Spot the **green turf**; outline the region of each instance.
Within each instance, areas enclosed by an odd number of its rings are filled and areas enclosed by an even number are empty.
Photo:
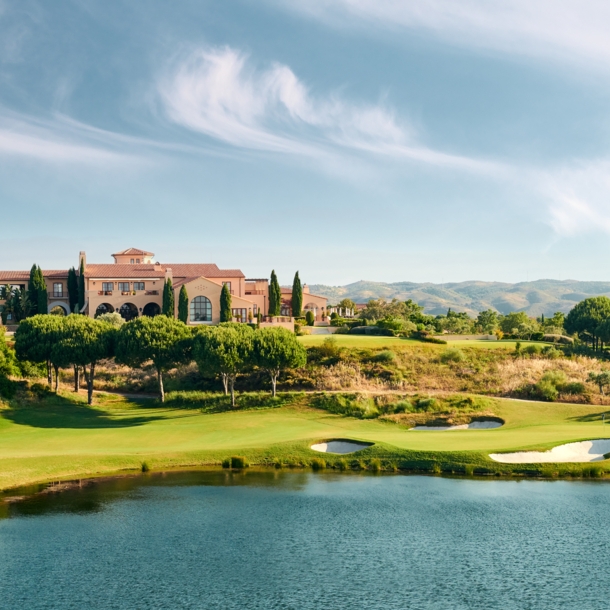
[[[307,335],[299,337],[299,341],[305,346],[312,346],[321,345],[324,340],[332,336],[340,347],[367,348],[390,348],[405,345],[429,346],[437,349],[446,347],[445,345],[419,341],[414,339],[408,339],[393,337],[336,334],[332,335],[326,334],[324,335]],[[452,340],[446,344],[450,347],[476,347],[494,349],[501,349],[514,350],[517,342],[513,341],[461,340]],[[538,342],[520,341],[522,347],[532,344],[543,345],[549,345],[546,343]]]
[[[266,456],[276,460],[291,455],[316,457],[308,448],[311,441],[332,438],[350,438],[374,442],[389,456],[427,455],[426,459],[463,459],[456,452],[466,452],[484,463],[488,452],[551,447],[566,442],[585,439],[610,437],[610,428],[602,424],[601,415],[606,409],[596,406],[498,400],[494,411],[507,421],[504,427],[492,430],[441,432],[414,432],[397,425],[376,420],[362,420],[334,415],[306,407],[306,396],[298,403],[287,407],[206,414],[194,409],[169,409],[151,401],[136,401],[114,397],[98,397],[99,404],[92,408],[73,401],[70,395],[47,399],[42,404],[0,409],[0,489],[45,480],[106,473],[124,469],[136,469],[145,460],[155,468],[217,463],[231,454],[245,454],[254,460]]]

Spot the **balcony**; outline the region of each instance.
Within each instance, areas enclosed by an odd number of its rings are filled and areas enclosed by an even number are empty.
[[[145,293],[146,296],[157,296],[159,295],[159,291],[157,290],[149,290],[145,291]]]
[[[132,296],[136,294],[136,292],[134,291],[121,291],[121,295],[124,296]]]
[[[98,291],[98,295],[101,296],[111,296],[113,295],[113,291]]]
[[[246,290],[245,293],[245,295],[266,295],[266,291],[262,290]]]
[[[64,296],[63,292],[53,292],[52,295],[53,298],[57,298],[62,299],[64,298]]]

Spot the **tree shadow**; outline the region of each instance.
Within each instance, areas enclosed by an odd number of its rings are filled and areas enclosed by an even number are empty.
[[[582,415],[578,416],[574,416],[567,418],[570,421],[585,423],[597,422],[601,423],[605,421],[608,424],[610,424],[610,410],[608,411],[601,411],[594,413],[589,413]]]
[[[62,428],[85,429],[108,428],[121,428],[138,426],[164,418],[160,415],[144,415],[115,417],[111,412],[94,407],[90,407],[85,404],[74,402],[62,396],[53,396],[32,404],[20,404],[15,401],[9,402],[10,408],[0,411],[0,416],[17,424],[22,425],[41,428]]]

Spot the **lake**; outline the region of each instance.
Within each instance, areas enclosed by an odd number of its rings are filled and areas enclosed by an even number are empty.
[[[0,520],[0,607],[10,609],[300,609],[355,610],[364,609],[521,609],[607,609],[610,603],[610,585],[606,581],[610,565],[610,487],[605,482],[475,480],[417,476],[266,471],[226,472],[219,471],[160,474],[101,482],[59,494],[37,496],[4,509],[5,518]]]

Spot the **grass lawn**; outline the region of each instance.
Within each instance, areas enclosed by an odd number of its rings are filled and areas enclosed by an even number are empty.
[[[307,407],[305,396],[291,406],[275,408],[206,414],[194,409],[169,409],[151,401],[136,401],[116,396],[98,395],[98,403],[93,409],[67,395],[47,398],[39,404],[0,409],[0,489],[36,482],[138,469],[145,460],[153,469],[218,463],[232,454],[244,454],[254,463],[267,463],[292,457],[303,462],[320,455],[308,449],[312,441],[334,438],[349,438],[375,442],[376,446],[361,452],[357,456],[406,459],[473,461],[510,471],[513,467],[492,463],[486,456],[488,452],[551,447],[568,441],[610,437],[610,428],[601,423],[604,407],[498,400],[495,412],[507,422],[505,426],[496,430],[440,432],[413,432],[397,425],[376,420],[362,420],[334,415]]]
[[[359,349],[366,348],[390,348],[408,345],[414,345],[439,349],[446,349],[446,347],[477,347],[493,349],[500,349],[515,350],[516,341],[459,340],[449,341],[447,345],[430,343],[420,341],[413,339],[408,339],[393,337],[336,334],[332,335],[325,335],[307,335],[299,337],[299,341],[306,347],[311,346],[321,345],[324,340],[332,336],[337,341],[337,345],[341,347],[351,347]],[[524,347],[531,344],[548,345],[548,343],[521,341],[521,345]]]

